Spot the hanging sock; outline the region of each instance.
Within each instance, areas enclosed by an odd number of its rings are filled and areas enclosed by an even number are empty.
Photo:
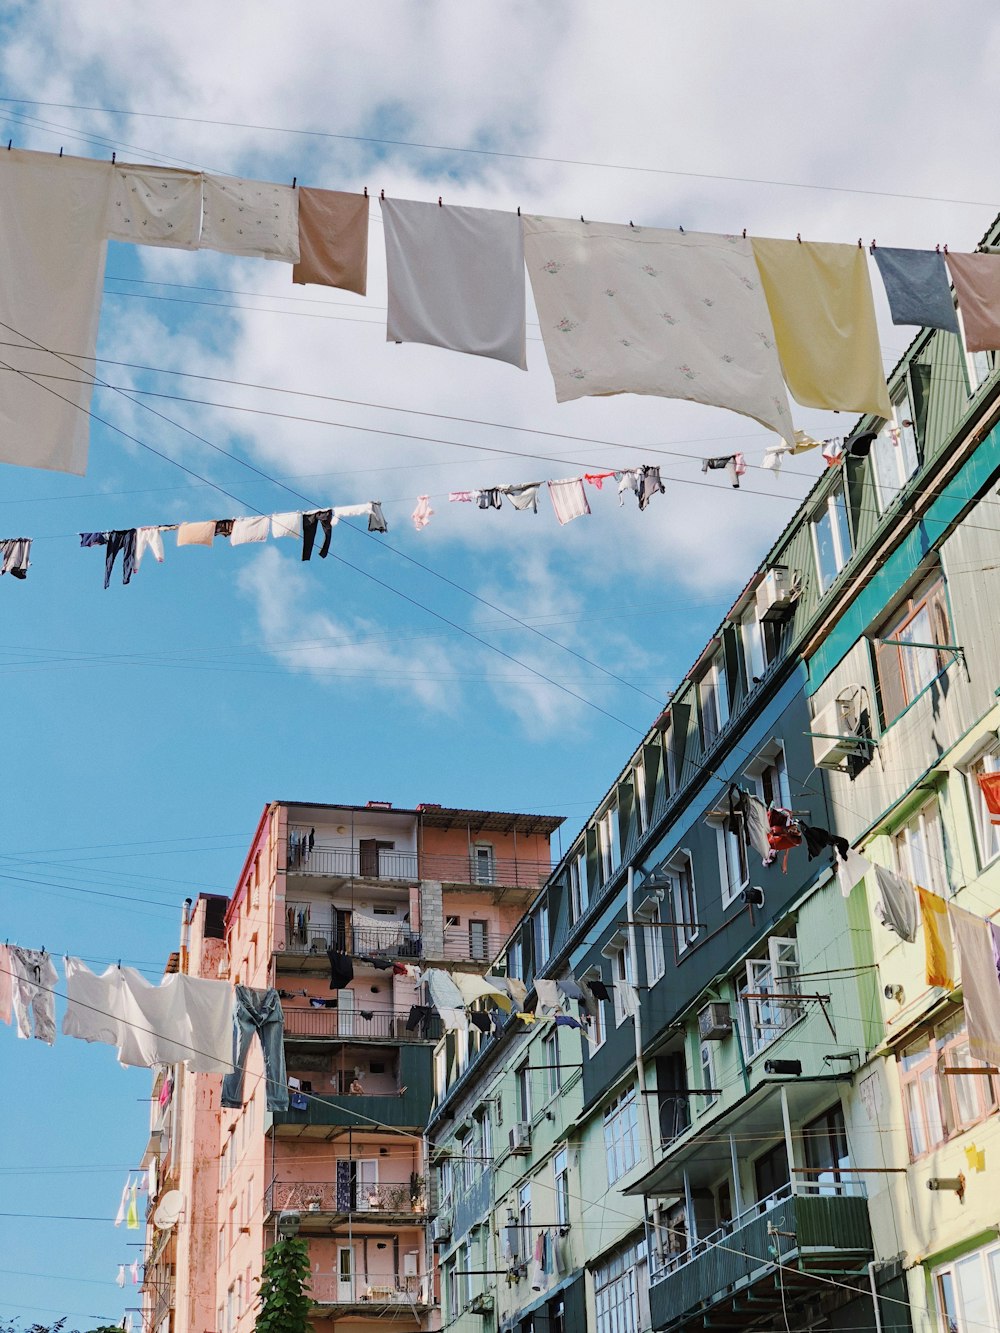
[[[429,496],[425,494],[419,496],[417,500],[417,504],[411,516],[415,529],[420,531],[427,526],[434,512],[430,505]]]
[[[551,501],[557,518],[560,524],[565,524],[577,518],[592,513],[587,500],[582,479],[577,477],[547,483]]]
[[[884,285],[893,324],[910,324],[941,329],[958,334],[959,330],[955,307],[952,300],[944,256],[936,251],[875,247],[872,252]]]

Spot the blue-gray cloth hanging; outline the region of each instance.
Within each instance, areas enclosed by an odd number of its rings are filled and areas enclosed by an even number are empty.
[[[893,323],[934,327],[958,334],[959,330],[955,307],[951,294],[944,256],[934,251],[876,247],[872,251],[885,288]]]

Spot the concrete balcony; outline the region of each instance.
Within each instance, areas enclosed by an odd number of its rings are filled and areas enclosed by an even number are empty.
[[[346,1279],[334,1274],[312,1274],[309,1296],[313,1303],[315,1318],[370,1318],[382,1321],[388,1318],[421,1315],[430,1308],[427,1278],[422,1276],[399,1278],[377,1274],[362,1274]]]
[[[339,881],[354,879],[367,879],[384,882],[410,884],[419,880],[417,851],[400,851],[359,845],[342,847],[314,847],[311,852],[289,845],[285,872],[290,876],[316,877]]]
[[[265,1208],[267,1214],[290,1210],[301,1214],[301,1229],[305,1232],[314,1226],[326,1232],[332,1223],[349,1216],[358,1224],[406,1226],[422,1226],[429,1214],[424,1178],[415,1174],[403,1181],[372,1184],[343,1182],[339,1185],[329,1180],[316,1182],[274,1181],[267,1190]]]
[[[658,1330],[696,1328],[701,1329],[748,1327],[762,1317],[781,1323],[783,1298],[789,1313],[806,1297],[815,1299],[821,1285],[807,1275],[812,1271],[841,1280],[852,1275],[861,1277],[873,1253],[867,1201],[859,1187],[839,1186],[841,1193],[825,1192],[792,1193],[790,1185],[751,1207],[725,1227],[698,1241],[691,1249],[670,1257],[651,1276],[649,1297],[653,1328]]]
[[[408,1013],[373,1010],[301,1007],[293,1007],[286,1001],[283,1005],[286,1042],[382,1042],[395,1043],[425,1040],[436,1042],[441,1034],[441,1021],[436,1015],[428,1019],[413,1031],[407,1029]]]
[[[435,881],[450,886],[488,890],[494,888],[502,890],[518,889],[537,890],[547,881],[553,867],[550,859],[488,857],[474,852],[465,854],[425,853],[419,857],[420,879]]]
[[[394,1091],[322,1096],[309,1093],[304,1110],[289,1109],[271,1113],[274,1132],[282,1137],[338,1137],[330,1131],[339,1127],[345,1129],[403,1129],[422,1132],[427,1123],[432,1099],[432,1050],[431,1045],[403,1043],[399,1048]],[[313,1077],[304,1071],[302,1077]]]
[[[356,962],[365,958],[411,961],[420,960],[423,956],[423,946],[420,934],[412,932],[404,926],[391,924],[372,928],[354,926],[347,923],[341,927],[304,925],[300,927],[285,927],[285,949],[277,952],[276,959],[279,966],[283,957],[287,959],[285,966],[299,970],[324,969],[328,967],[327,950],[331,948],[352,954]]]

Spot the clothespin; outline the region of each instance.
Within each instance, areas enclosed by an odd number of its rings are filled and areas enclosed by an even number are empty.
[[[363,192],[366,199],[368,198],[368,190],[366,185]]]
[[[59,154],[60,160],[63,156],[63,151],[64,151],[62,146],[60,146]]]
[[[380,192],[380,201],[384,201],[385,197],[385,193],[383,188]]]
[[[681,234],[684,234],[684,230],[683,226],[679,224],[679,225],[678,229]]]
[[[584,216],[581,213],[580,220],[582,224],[586,225]]]
[[[630,218],[629,223],[629,227],[635,230],[633,221]]]
[[[802,242],[801,234],[797,232],[796,238],[798,243],[801,244]]]
[[[943,252],[946,256],[948,253],[948,247],[946,243],[943,248]]]
[[[439,207],[443,207],[442,198],[442,196],[439,196],[438,201],[438,205]]]
[[[521,211],[520,206],[517,206],[517,216],[520,217],[521,215]]]
[[[744,227],[742,230],[742,236],[745,241],[747,237],[747,229]]]
[[[113,166],[116,162],[116,151],[113,151],[112,154],[111,160]]]
[[[936,253],[940,254],[941,252],[941,248],[940,244],[937,244],[935,248]]]
[[[863,249],[863,244],[862,239],[860,236],[858,239],[858,247],[859,249]]]
[[[292,185],[292,189],[295,189],[297,185],[297,176],[293,176]]]

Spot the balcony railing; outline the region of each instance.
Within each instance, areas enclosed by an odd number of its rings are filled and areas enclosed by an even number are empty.
[[[286,927],[286,952],[298,955],[325,955],[330,947],[356,956],[408,959],[420,959],[423,954],[422,937],[401,925],[391,924],[369,928],[350,925],[321,927],[308,924],[302,926]]]
[[[812,1186],[809,1193],[792,1194],[789,1186],[744,1211],[739,1217],[681,1253],[665,1256],[658,1271],[651,1274],[650,1305],[654,1328],[668,1328],[699,1307],[714,1305],[773,1273],[779,1262],[807,1268],[810,1263],[821,1264],[825,1271],[860,1266],[873,1251],[866,1196],[859,1185],[841,1181],[837,1186]],[[824,1189],[838,1189],[840,1193],[822,1193]]]
[[[549,859],[499,858],[481,856],[474,854],[446,854],[424,853],[420,856],[420,878],[429,880],[473,886],[511,888],[540,888],[551,874],[552,864]]]
[[[418,861],[417,852],[355,847],[323,848],[317,846],[311,851],[304,851],[300,844],[297,848],[289,842],[287,868],[289,873],[337,878],[359,877],[414,882],[418,879]]]
[[[422,1306],[427,1304],[428,1285],[426,1278],[418,1276],[403,1278],[371,1273],[346,1279],[334,1274],[314,1274],[310,1278],[310,1298],[314,1304],[326,1306],[340,1306],[349,1305],[377,1307],[382,1306]]]
[[[332,1008],[292,1007],[286,1003],[283,1007],[285,1022],[285,1036],[291,1038],[304,1038],[370,1041],[375,1040],[437,1040],[440,1036],[440,1020],[436,1015],[426,1019],[416,1030],[407,1030],[408,1013],[383,1012],[360,1009],[350,1010]]]
[[[476,929],[477,922],[471,926],[447,927],[444,932],[442,958],[449,961],[460,961],[486,964],[495,958],[501,950],[507,938],[507,934],[487,929]],[[433,943],[429,941],[425,952],[429,958],[433,953]]]
[[[415,1176],[403,1181],[366,1185],[362,1183],[338,1185],[334,1182],[274,1182],[267,1191],[267,1211],[295,1210],[303,1214],[342,1214],[353,1213],[370,1214],[375,1221],[380,1216],[413,1217],[415,1225],[425,1219],[427,1208],[423,1177]]]

